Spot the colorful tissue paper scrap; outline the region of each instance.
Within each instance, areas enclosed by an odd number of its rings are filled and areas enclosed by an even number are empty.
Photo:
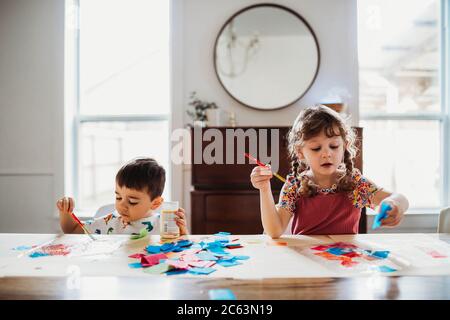
[[[46,256],[50,256],[51,255],[46,253],[40,252],[34,252],[30,254],[29,257],[34,258],[42,257]]]
[[[145,247],[144,250],[154,254],[147,255],[140,253],[133,254],[129,256],[131,258],[140,259],[140,262],[130,263],[130,268],[138,268],[139,264],[147,274],[161,274],[172,275],[183,274],[187,272],[194,275],[208,275],[218,269],[212,268],[216,264],[221,267],[229,267],[239,265],[243,263],[236,260],[249,260],[249,256],[240,255],[235,256],[230,254],[226,249],[242,247],[240,244],[234,244],[230,246],[228,234],[219,233],[220,238],[213,236],[203,239],[198,243],[190,240],[184,239],[174,242],[166,242],[161,245],[150,245]]]
[[[210,289],[208,293],[211,300],[236,300],[236,297],[233,292],[229,289]]]
[[[267,241],[266,244],[272,246],[286,246],[288,245],[287,242],[279,241],[269,240],[271,241]]]
[[[15,248],[13,248],[13,250],[20,251],[29,250],[33,247],[32,246],[22,245],[20,246],[19,246]]]
[[[376,267],[377,270],[384,273],[388,273],[397,271],[397,270],[388,266],[384,265],[382,266],[380,266]]]
[[[130,239],[135,240],[143,238],[147,236],[148,235],[148,231],[147,228],[144,228],[140,229],[139,235],[135,233],[131,234]]]
[[[146,247],[146,250],[147,252],[153,254],[162,252],[161,251],[160,246],[156,246],[150,245]]]
[[[34,258],[48,256],[64,256],[68,255],[71,251],[71,250],[70,246],[63,244],[55,244],[51,245],[47,245],[40,248],[36,251],[30,254],[29,257]]]
[[[227,232],[219,232],[213,235],[218,236],[228,236],[232,234],[228,232]]]
[[[224,267],[229,267],[238,265],[242,264],[242,263],[235,261],[230,261],[224,260],[226,261],[220,260],[216,262],[218,263],[216,264],[218,264]]]
[[[142,268],[142,266],[140,262],[133,262],[135,263],[130,263],[128,264],[130,268]]]
[[[216,269],[212,268],[202,268],[194,267],[189,269],[189,273],[196,274],[204,274],[206,275],[216,271]]]
[[[169,264],[165,263],[162,263],[146,268],[143,269],[144,272],[150,274],[162,274],[172,269],[172,268]]]
[[[447,258],[448,256],[444,254],[442,254],[435,250],[428,252],[429,255],[434,258]]]
[[[313,252],[314,255],[321,257],[328,260],[336,260],[341,261],[340,264],[345,267],[351,267],[355,266],[361,262],[353,259],[364,259],[368,261],[372,261],[384,259],[387,259],[390,253],[391,252],[386,250],[382,251],[377,251],[367,250],[360,248],[353,244],[341,242],[333,243],[334,244],[315,246],[310,248]],[[376,269],[382,272],[387,272],[386,269]]]

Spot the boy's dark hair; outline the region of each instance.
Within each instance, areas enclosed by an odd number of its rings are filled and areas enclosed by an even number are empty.
[[[130,161],[120,168],[116,176],[116,183],[121,187],[125,186],[126,188],[135,189],[141,191],[145,191],[149,194],[151,201],[157,197],[162,195],[165,183],[165,169],[157,163],[157,161],[151,158],[139,158]]]

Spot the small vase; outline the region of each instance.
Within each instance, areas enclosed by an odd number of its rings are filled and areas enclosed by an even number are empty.
[[[198,120],[194,121],[194,126],[203,128],[206,127],[207,124],[206,121],[201,120]]]

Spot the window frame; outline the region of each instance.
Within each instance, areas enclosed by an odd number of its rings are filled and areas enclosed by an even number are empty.
[[[422,112],[400,113],[374,112],[362,112],[359,109],[359,121],[393,120],[398,121],[438,121],[440,125],[441,149],[441,177],[442,175],[440,196],[441,202],[441,208],[413,208],[408,210],[408,213],[416,213],[437,214],[444,207],[450,206],[450,108],[449,104],[450,84],[450,67],[448,54],[450,53],[450,33],[448,30],[450,15],[450,0],[440,0],[440,19],[439,23],[440,37],[440,70],[439,74],[440,84],[440,112]]]
[[[68,112],[71,115],[72,119],[68,135],[70,137],[72,149],[65,154],[72,158],[68,162],[70,169],[70,174],[71,178],[65,183],[66,189],[71,190],[74,198],[76,202],[80,203],[79,198],[79,193],[80,183],[79,178],[80,170],[79,166],[80,144],[79,140],[80,126],[84,123],[111,122],[154,122],[167,121],[170,132],[171,125],[172,111],[170,107],[167,113],[147,114],[104,115],[100,114],[93,115],[81,114],[80,83],[81,79],[80,72],[80,0],[66,0],[66,5],[73,6],[76,11],[76,25],[72,34],[74,42],[74,49],[72,62],[75,64],[69,68],[74,70],[74,85],[70,90],[74,92],[73,110]],[[172,174],[172,167],[169,162],[169,166],[166,170],[166,178],[170,178]],[[93,215],[93,212],[88,213],[87,208],[82,207],[78,210],[87,216]],[[173,19],[171,13],[173,4],[171,0],[169,3],[169,19]],[[169,189],[169,199],[173,193],[170,184],[167,189]],[[169,64],[169,76],[172,77],[172,72]],[[168,85],[172,91],[171,84],[171,78]],[[170,136],[167,142],[170,143]]]

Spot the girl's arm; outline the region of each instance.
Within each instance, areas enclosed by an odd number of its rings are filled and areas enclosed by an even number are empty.
[[[270,180],[273,176],[270,168],[256,167],[252,170],[251,179],[252,184],[255,188],[260,190],[260,202],[262,223],[265,231],[270,237],[277,238],[282,235],[288,224],[291,217],[291,215],[288,210],[281,208],[276,208],[271,189]]]
[[[391,227],[395,227],[400,223],[404,216],[404,214],[407,210],[409,206],[409,203],[407,199],[404,195],[397,193],[392,193],[384,190],[380,190],[374,194],[373,203],[378,206],[383,202],[389,204],[392,208],[392,210],[387,211],[387,217],[382,220],[382,226]]]
[[[279,238],[284,232],[289,223],[291,216],[290,212],[286,209],[282,208],[277,208],[275,205],[272,193],[270,188],[268,189],[260,189],[260,197],[261,217],[263,226],[266,233],[272,238]]]

